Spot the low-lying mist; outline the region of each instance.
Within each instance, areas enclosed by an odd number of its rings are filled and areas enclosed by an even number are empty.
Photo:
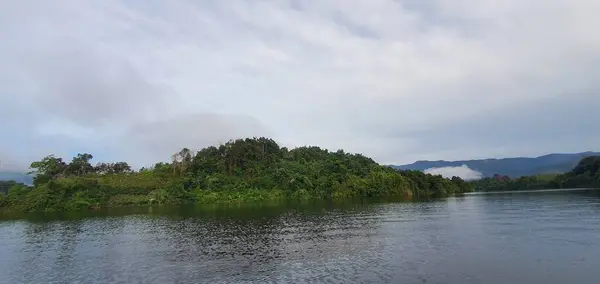
[[[463,165],[458,167],[448,167],[430,168],[425,170],[424,172],[430,174],[437,175],[441,175],[446,178],[450,178],[454,176],[457,176],[465,180],[474,180],[482,178],[482,173],[477,171],[470,168],[466,165]]]

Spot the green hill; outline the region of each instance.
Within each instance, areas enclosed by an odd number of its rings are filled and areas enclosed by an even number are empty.
[[[267,138],[246,138],[192,152],[186,148],[173,155],[171,163],[157,163],[154,167],[133,171],[126,162],[91,164],[94,155],[85,153],[76,155],[70,162],[51,155],[31,164],[31,168],[36,171],[33,187],[14,186],[9,189],[7,194],[0,194],[0,206],[17,211],[57,211],[116,206],[162,204],[264,202],[287,200],[370,198],[419,198],[442,197],[472,191],[472,186],[458,177],[448,179],[415,171],[397,171],[360,154],[347,153],[342,150],[333,152],[313,146],[288,149]]]

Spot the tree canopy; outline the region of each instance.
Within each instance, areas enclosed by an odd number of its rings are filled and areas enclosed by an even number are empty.
[[[272,139],[261,137],[232,140],[222,145],[208,147],[196,152],[186,148],[172,155],[170,162],[160,162],[151,167],[135,171],[125,162],[99,163],[92,167],[93,155],[86,153],[78,154],[68,163],[57,157],[50,155],[31,164],[32,172],[36,174],[33,187],[12,187],[4,197],[3,206],[24,211],[51,210],[69,210],[81,208],[149,204],[165,204],[265,201],[287,199],[305,199],[377,198],[398,196],[408,198],[422,198],[439,197],[471,191],[473,186],[458,177],[449,179],[416,171],[401,171],[377,164],[374,160],[359,154],[351,154],[341,150],[333,152],[313,146],[299,147],[291,150],[280,146]]]

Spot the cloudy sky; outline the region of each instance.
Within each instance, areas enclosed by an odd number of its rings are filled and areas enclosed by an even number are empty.
[[[600,1],[584,0],[285,0],[170,1],[62,0],[46,1],[0,1],[0,159],[5,167],[25,167],[33,160],[51,153],[68,158],[81,151],[94,154],[97,160],[126,160],[139,167],[163,160],[182,147],[197,149],[239,137],[268,135],[285,146],[312,145],[363,153],[382,163],[406,164],[421,159],[458,159],[538,155],[550,152],[575,152],[600,149],[600,92]]]

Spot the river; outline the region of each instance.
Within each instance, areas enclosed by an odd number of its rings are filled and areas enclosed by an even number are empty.
[[[421,203],[328,203],[276,206],[248,206],[232,208],[212,207],[173,207],[114,209],[105,211],[56,215],[28,215],[24,219],[0,221],[0,283],[425,283],[528,283],[598,283],[600,263],[600,198],[599,191],[578,191],[474,195]]]

